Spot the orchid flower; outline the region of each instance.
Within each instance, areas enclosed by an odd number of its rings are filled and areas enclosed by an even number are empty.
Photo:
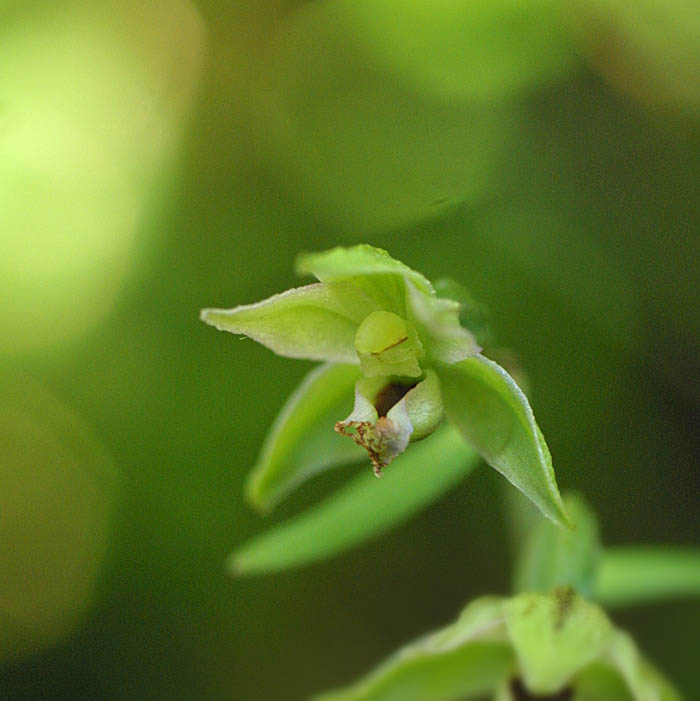
[[[601,607],[587,601],[570,588],[564,587],[545,593],[529,592],[509,598],[486,596],[469,603],[455,622],[400,649],[371,672],[349,687],[317,697],[317,701],[410,701],[489,698],[495,701],[519,701],[525,699],[547,699],[557,701],[680,701],[680,695],[639,651],[632,638],[625,632],[615,628]]]
[[[616,605],[635,603],[633,598],[611,600],[606,571],[617,570],[616,582],[630,595],[640,585],[618,566],[615,551],[602,545],[596,514],[580,494],[565,494],[564,501],[577,526],[576,530],[561,529],[529,512],[521,535],[523,542],[514,574],[515,596],[484,596],[469,603],[456,621],[401,648],[373,670],[348,687],[322,695],[316,701],[410,701],[487,698],[496,701],[548,700],[553,701],[680,701],[680,695],[640,652],[631,636],[613,625],[602,605],[606,603]]]
[[[504,369],[483,355],[472,332],[460,324],[460,302],[439,296],[430,281],[381,249],[362,245],[299,256],[295,267],[300,275],[314,275],[319,281],[283,292],[259,302],[227,309],[203,309],[201,320],[224,331],[249,337],[281,356],[324,362],[307,377],[285,405],[270,432],[248,484],[248,497],[258,508],[270,507],[308,477],[333,465],[358,460],[357,446],[365,449],[377,476],[413,443],[427,439],[447,419],[480,456],[532,500],[546,517],[558,524],[569,524],[555,479],[550,454],[524,393]],[[354,407],[347,416],[329,414],[350,397]],[[426,471],[440,471],[440,454],[424,465]]]

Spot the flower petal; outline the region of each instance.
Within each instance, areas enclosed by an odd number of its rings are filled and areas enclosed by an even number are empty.
[[[200,316],[202,320],[218,329],[248,336],[282,356],[347,363],[358,363],[358,358],[354,346],[354,337],[359,324],[367,315],[378,309],[378,305],[358,288],[348,283],[321,284],[317,283],[289,290],[254,304],[238,306],[232,309],[203,309]]]
[[[538,506],[544,515],[559,525],[570,525],[557,485],[549,451],[537,425],[526,397],[505,370],[485,357],[478,355],[451,365],[442,363],[435,368],[440,378],[448,418],[458,426],[466,438],[493,468],[499,471]]]
[[[555,694],[566,686],[579,671],[603,655],[611,642],[612,625],[601,609],[578,596],[572,588],[561,588],[548,595],[535,593],[522,594],[507,601],[503,605],[508,631],[518,658],[520,671],[528,691],[536,695]]]
[[[444,409],[438,376],[431,370],[427,370],[425,378],[409,391],[401,401],[406,407],[413,429],[411,436],[411,442],[421,440],[434,432],[442,421],[444,413]]]
[[[453,300],[459,303],[459,320],[461,325],[470,330],[479,345],[483,347],[495,345],[495,336],[489,311],[486,306],[477,302],[462,284],[449,277],[444,277],[435,281],[434,286],[438,297]]]
[[[337,418],[347,412],[351,401],[353,387],[360,374],[359,367],[351,365],[326,365],[313,369],[289,398],[278,415],[267,436],[257,463],[247,482],[246,493],[248,499],[257,509],[269,509],[306,479],[321,471],[334,466],[359,460],[365,455],[361,449],[334,432],[334,425]]]
[[[454,363],[476,354],[481,350],[474,337],[468,330],[461,326],[459,317],[461,306],[458,301],[425,294],[409,281],[406,284],[409,315],[427,338],[423,339],[433,359],[447,363]]]

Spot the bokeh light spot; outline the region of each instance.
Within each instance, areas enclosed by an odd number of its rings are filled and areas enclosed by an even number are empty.
[[[0,64],[6,67],[0,87],[0,252],[0,352],[16,353],[36,348],[48,348],[85,334],[109,311],[135,255],[145,209],[174,150],[200,74],[204,36],[199,16],[187,0],[163,0],[143,6],[134,2],[27,4],[0,18]]]
[[[0,378],[0,658],[15,657],[38,650],[57,641],[71,631],[89,607],[108,543],[109,526],[118,486],[117,472],[100,443],[73,413],[42,387],[27,378],[6,378]]]

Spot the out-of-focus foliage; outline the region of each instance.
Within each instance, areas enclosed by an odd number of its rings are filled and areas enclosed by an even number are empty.
[[[609,550],[603,555],[596,583],[596,598],[606,605],[612,606],[627,605],[674,597],[688,597],[700,594],[700,552],[696,549],[672,547],[639,547],[629,546]]]
[[[662,602],[670,598],[700,596],[700,549],[674,547],[662,544],[650,545],[634,545],[604,548],[601,542],[598,521],[591,508],[579,494],[568,494],[564,499],[567,510],[577,528],[569,530],[556,528],[549,522],[536,518],[536,514],[529,505],[513,502],[518,509],[521,529],[525,534],[517,553],[513,584],[516,592],[548,592],[557,587],[573,587],[578,593],[607,607],[625,607],[650,602]]]
[[[4,67],[0,90],[0,285],[0,352],[25,351],[81,336],[109,312],[138,247],[137,240],[145,209],[182,130],[183,115],[189,110],[201,68],[204,27],[188,0],[161,0],[147,4],[110,1],[93,3],[25,3],[0,11],[0,64]]]
[[[594,513],[579,495],[572,494],[564,496],[564,502],[575,529],[553,529],[546,521],[531,518],[530,532],[520,548],[514,578],[514,589],[518,592],[548,592],[557,587],[573,587],[580,594],[588,598],[592,597],[596,575],[601,557],[601,547],[598,524]]]
[[[260,517],[244,503],[243,484],[278,409],[311,366],[286,362],[250,342],[216,336],[196,319],[200,307],[258,300],[294,284],[289,262],[299,253],[370,240],[433,279],[444,274],[462,283],[489,310],[499,345],[513,350],[529,379],[531,403],[550,447],[561,488],[579,490],[595,505],[605,546],[657,543],[698,545],[700,322],[696,300],[700,282],[700,131],[697,120],[697,16],[691,1],[571,0],[558,18],[545,2],[511,3],[484,0],[478,15],[455,16],[457,3],[414,3],[392,23],[389,2],[162,0],[155,2],[0,2],[0,344],[4,375],[36,387],[40,402],[73,419],[41,430],[50,417],[28,397],[4,395],[0,427],[2,478],[0,528],[27,524],[21,534],[0,540],[0,578],[0,618],[12,591],[32,634],[15,639],[0,672],[0,698],[300,698],[356,677],[412,637],[443,624],[465,602],[487,591],[508,591],[509,545],[494,507],[500,478],[480,469],[421,515],[366,546],[294,573],[232,580],[224,567],[228,554],[260,531]],[[696,648],[700,608],[688,598],[659,606],[640,605],[615,613],[615,623],[625,628],[688,698],[700,698]],[[321,474],[269,519],[271,528],[329,494],[355,467]],[[97,489],[70,426],[114,466],[122,490]],[[476,57],[453,37],[462,34],[489,43]],[[69,550],[78,534],[93,550]]]
[[[11,661],[55,643],[73,630],[92,601],[97,578],[105,555],[118,487],[117,475],[110,459],[99,441],[77,417],[46,390],[27,377],[3,374],[0,378],[0,542],[0,662]]]
[[[630,635],[615,630],[603,609],[587,600],[591,598],[602,558],[595,515],[582,497],[570,494],[564,501],[579,527],[575,530],[556,528],[551,522],[532,519],[520,556],[514,584],[522,591],[510,599],[483,597],[469,604],[453,624],[401,648],[364,677],[342,690],[321,696],[325,700],[363,701],[475,699],[491,698],[495,701],[512,701],[528,696],[598,701],[647,701],[651,699],[680,699],[676,691],[641,654]],[[637,593],[645,590],[644,570],[657,569],[660,573],[647,592],[655,596],[673,593],[673,584],[693,581],[687,575],[698,562],[700,550],[677,555],[674,564],[660,551],[640,549],[634,565],[625,569],[614,554],[603,568],[617,573],[604,579],[614,581],[615,603],[635,603]],[[663,577],[672,587],[657,586]],[[697,588],[686,588],[685,593],[700,593]]]
[[[591,61],[612,84],[644,102],[657,106],[686,109],[697,114],[700,110],[700,42],[700,14],[694,0],[571,0],[572,22],[581,36]]]
[[[453,2],[446,0],[413,0],[408,3],[397,0],[345,0],[332,3],[334,12],[342,12],[358,35],[371,51],[374,60],[400,75],[404,82],[414,81],[420,89],[451,99],[466,99],[478,101],[503,100],[539,89],[574,73],[580,62],[571,39],[563,29],[564,15],[559,4],[550,0],[535,0],[525,3],[514,0],[492,0],[483,3]]]
[[[354,233],[407,225],[425,217],[433,216],[458,203],[482,198],[505,156],[512,119],[505,107],[465,98],[446,99],[424,89],[395,70],[395,65],[379,61],[367,46],[367,38],[352,3],[312,2],[285,17],[269,40],[267,56],[260,66],[263,75],[252,91],[260,106],[255,124],[258,140],[292,195],[308,198],[327,225]],[[363,4],[371,16],[372,4]]]

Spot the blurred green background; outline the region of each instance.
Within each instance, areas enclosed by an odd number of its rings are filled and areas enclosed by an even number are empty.
[[[700,378],[700,17],[695,0],[470,0],[345,0],[28,2],[3,0],[0,11],[0,698],[295,699],[349,681],[408,639],[448,621],[475,595],[509,591],[510,556],[501,478],[484,467],[411,523],[350,554],[292,573],[234,581],[225,573],[224,559],[247,538],[314,501],[366,464],[324,475],[263,520],[242,502],[243,480],[280,405],[311,365],[277,358],[259,345],[217,333],[197,321],[199,308],[251,302],[295,285],[291,263],[298,252],[360,242],[374,243],[432,278],[450,274],[490,308],[500,343],[516,352],[530,379],[532,405],[550,446],[561,487],[581,490],[599,512],[606,542],[699,544]],[[629,609],[614,616],[690,699],[700,697],[697,663],[700,604],[692,600]]]

